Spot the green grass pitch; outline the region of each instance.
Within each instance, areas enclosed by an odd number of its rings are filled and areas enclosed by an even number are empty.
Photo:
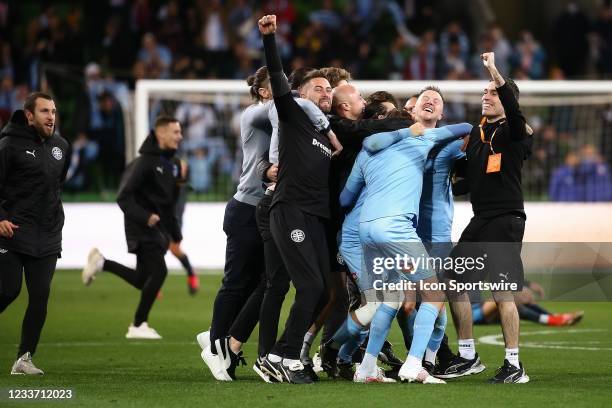
[[[15,357],[21,322],[27,299],[25,284],[19,299],[0,316],[0,407],[10,406],[163,407],[323,407],[402,406],[495,407],[500,406],[523,407],[609,407],[612,399],[612,320],[610,303],[558,303],[545,305],[554,311],[585,310],[586,316],[582,324],[569,328],[551,328],[529,323],[522,323],[521,358],[531,379],[530,383],[522,385],[488,385],[486,381],[503,359],[503,346],[478,343],[477,348],[487,369],[484,373],[438,386],[414,384],[383,384],[365,385],[322,379],[319,383],[308,386],[262,383],[250,367],[256,355],[257,333],[244,348],[249,365],[238,369],[239,380],[232,383],[216,382],[204,366],[194,335],[209,327],[213,300],[220,283],[221,275],[201,276],[202,290],[194,297],[188,296],[184,276],[170,275],[163,289],[163,297],[154,306],[149,323],[165,337],[160,341],[128,341],[124,337],[138,300],[138,292],[114,276],[102,274],[89,288],[83,287],[78,273],[60,270],[54,278],[46,325],[34,361],[47,373],[42,377],[10,376],[9,371]],[[73,389],[73,400],[20,401],[7,398],[10,389]],[[390,338],[398,355],[403,354],[399,329],[394,325]],[[498,326],[475,328],[475,338],[501,333]],[[456,350],[454,330],[449,326],[451,343]],[[283,325],[289,302],[285,303],[282,320]]]

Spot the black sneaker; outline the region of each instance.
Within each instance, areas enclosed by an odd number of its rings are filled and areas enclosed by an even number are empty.
[[[399,377],[399,373],[400,367],[393,367],[389,370],[385,370],[385,377],[393,379],[399,382],[401,380]]]
[[[217,351],[219,358],[222,362],[221,366],[221,370],[226,372],[232,380],[236,380],[235,371],[237,366],[241,364],[241,365],[246,366],[246,361],[243,356],[243,352],[241,350],[237,355],[232,351],[229,346],[229,341],[230,337],[228,336],[216,344],[220,344],[221,347],[217,347]]]
[[[312,381],[315,382],[319,381],[319,377],[318,376],[314,370],[314,367],[312,363],[306,363],[302,365],[304,365],[304,369]]]
[[[395,355],[392,348],[392,344],[386,340],[377,358],[383,363],[388,365],[392,367],[401,367],[404,362]]]
[[[321,365],[322,369],[326,372],[329,377],[334,379],[338,377],[337,357],[339,350],[333,349],[329,343],[321,344],[319,352],[321,359]]]
[[[264,371],[263,367],[265,363],[265,357],[258,357],[255,362],[253,366],[253,370],[267,383],[275,383],[279,382],[276,378],[271,376],[266,372]]]
[[[280,364],[279,367],[283,375],[284,380],[289,383],[294,384],[312,384],[313,382],[303,365],[299,360],[287,366],[283,363]]]
[[[525,374],[525,371],[521,363],[519,363],[520,367],[519,369],[513,365],[506,359],[504,359],[504,365],[497,369],[495,376],[489,379],[489,383],[497,384],[500,383],[526,383],[530,380],[529,376]]]
[[[354,375],[355,374],[354,365],[352,362],[348,362],[338,361],[337,365],[338,371],[338,377],[349,381],[353,381]]]
[[[486,367],[482,364],[477,352],[474,359],[469,360],[457,355],[450,363],[448,367],[436,367],[434,374],[435,377],[444,379],[461,377],[468,375],[477,374],[485,370]]]
[[[423,361],[422,366],[429,374],[429,375],[433,376],[434,375],[435,367],[431,362],[427,361]]]
[[[282,361],[277,362],[273,362],[266,356],[261,363],[260,367],[262,372],[265,374],[267,374],[271,381],[282,382],[284,381],[284,377],[281,369]]]

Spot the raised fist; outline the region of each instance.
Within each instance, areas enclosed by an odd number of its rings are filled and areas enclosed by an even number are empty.
[[[276,15],[265,15],[258,21],[258,25],[260,32],[264,35],[268,34],[275,33],[277,25],[276,24]]]
[[[489,68],[494,68],[495,66],[494,52],[489,52],[481,54],[481,59],[483,60],[483,64],[486,68],[491,69]]]

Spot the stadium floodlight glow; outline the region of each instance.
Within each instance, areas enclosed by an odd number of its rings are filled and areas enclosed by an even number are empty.
[[[164,99],[168,94],[175,98],[182,94],[192,94],[197,93],[247,96],[249,89],[243,80],[138,80],[136,84],[134,117],[135,127],[135,147],[141,146],[149,131],[149,101],[152,97]],[[612,81],[585,80],[581,81],[557,80],[536,81],[524,80],[516,81],[521,91],[521,106],[526,102],[526,97],[544,95],[549,97],[571,95],[574,99],[574,104],[605,103],[612,103]],[[426,86],[434,84],[440,88],[448,100],[470,98],[474,102],[482,93],[486,80],[452,81],[436,81],[370,80],[372,81],[352,81],[364,96],[376,91],[383,90],[392,92],[396,97],[414,94]],[[530,102],[534,105],[551,105],[550,98],[540,103],[532,98]],[[562,104],[567,103],[566,98],[556,98],[551,104]]]

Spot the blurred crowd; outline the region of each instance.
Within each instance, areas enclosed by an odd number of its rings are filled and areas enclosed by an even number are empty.
[[[273,13],[278,16],[277,40],[287,71],[301,67],[341,66],[349,70],[355,79],[404,79],[425,80],[484,79],[479,56],[483,50],[494,50],[500,70],[518,79],[608,78],[612,76],[612,5],[604,0],[594,19],[572,2],[552,19],[551,39],[539,39],[526,29],[510,39],[500,24],[492,23],[474,32],[474,24],[463,17],[454,20],[435,12],[438,0],[325,0],[309,1],[269,0],[166,0],[22,1],[0,0],[0,123],[5,124],[12,110],[19,108],[28,91],[38,89],[51,91],[59,100],[61,119],[60,130],[74,144],[68,190],[115,189],[125,163],[125,124],[130,91],[138,79],[207,78],[244,79],[262,64],[262,44],[255,20],[263,14]],[[187,126],[184,157],[192,163],[192,189],[204,193],[210,190],[220,175],[230,177],[236,173],[241,161],[234,140],[228,140],[228,134],[236,136],[235,113],[213,104],[184,102],[176,105],[176,116]],[[554,174],[550,168],[544,172],[548,180]]]

